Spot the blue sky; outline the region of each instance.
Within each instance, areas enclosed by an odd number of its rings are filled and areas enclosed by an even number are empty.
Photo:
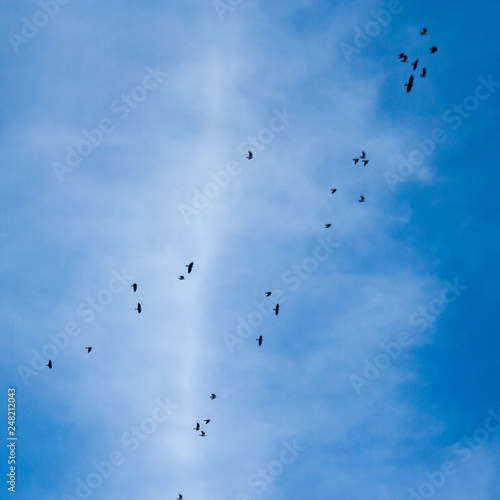
[[[495,149],[499,142],[498,6],[491,2],[342,1],[298,0],[269,2],[245,0],[158,2],[44,0],[4,3],[1,8],[2,71],[0,136],[3,174],[0,237],[4,347],[0,354],[6,413],[8,388],[16,388],[16,494],[23,499],[177,499],[253,499],[303,497],[346,499],[500,499],[497,473],[500,462],[497,293],[499,241],[495,226],[499,211]],[[195,269],[183,282],[176,279],[193,260]],[[2,471],[9,472],[7,446],[2,446]],[[365,150],[369,165],[352,162]],[[412,73],[416,77],[410,94],[404,85]],[[408,53],[409,63],[397,60],[400,52]],[[202,422],[203,438],[192,428]],[[7,421],[1,433],[7,443]],[[419,58],[415,73],[409,65]]]

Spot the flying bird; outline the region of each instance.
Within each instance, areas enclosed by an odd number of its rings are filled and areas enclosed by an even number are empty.
[[[417,67],[418,63],[418,58],[413,64],[412,62],[413,70],[415,71]]]
[[[365,198],[362,196],[360,196],[360,200],[357,201],[359,202],[365,202]]]
[[[404,85],[408,87],[407,88],[406,92],[408,93],[410,92],[413,85],[413,79],[414,79],[413,75],[411,75],[407,84]]]
[[[216,398],[216,395],[212,393],[210,397],[211,400],[212,398],[212,400]]]
[[[49,367],[49,369],[52,369],[52,362],[53,361],[49,360],[47,365],[45,365]]]
[[[194,265],[194,262],[189,263],[191,264],[186,265],[186,266],[188,269],[188,274],[190,274]]]
[[[364,160],[363,163],[364,167],[365,166],[369,163],[369,160]]]
[[[197,421],[196,428],[195,426],[194,430],[199,431],[200,429],[200,425]]]
[[[207,424],[212,420],[208,419],[206,419],[204,420],[205,424]]]
[[[177,500],[182,500],[183,497],[180,493]]]
[[[427,75],[426,68],[424,67],[422,71],[422,74],[419,76],[423,77],[426,77]]]
[[[261,346],[262,344],[262,342],[263,338],[261,334],[260,337],[257,339],[255,340],[258,341],[258,345]]]
[[[428,34],[428,31],[425,27],[423,28],[422,29],[421,35],[425,35]]]
[[[139,304],[138,302],[137,307],[138,308],[134,309],[138,311],[138,313],[141,313],[142,308],[140,302]]]
[[[277,316],[279,312],[279,304],[277,304],[275,308],[273,310],[275,311],[275,315]]]
[[[138,291],[137,290],[137,284],[135,283],[130,286],[132,287],[134,292]]]
[[[186,278],[182,275],[178,277],[179,280],[183,280]]]
[[[359,162],[359,158],[354,158],[353,160],[355,165]]]
[[[198,436],[205,437],[205,432],[203,431],[200,432],[202,433]]]
[[[366,154],[363,150],[362,153],[360,157],[361,159],[365,159],[366,158]]]
[[[436,46],[434,46],[430,48],[430,53],[436,53],[438,51],[438,47]]]
[[[253,153],[250,151],[248,151],[248,156],[246,158],[250,160],[253,159]]]
[[[330,228],[331,226],[331,224],[325,224],[325,228]]]
[[[398,54],[400,55],[398,56],[401,61],[405,63],[409,61],[408,57],[407,56],[405,53],[400,53],[402,54]]]
[[[266,297],[268,297],[273,293],[270,291],[268,292],[266,292]]]
[[[88,353],[90,353],[92,349],[92,347],[88,346],[90,347],[86,347]]]
[[[336,189],[330,189],[332,195],[333,194],[338,190]]]

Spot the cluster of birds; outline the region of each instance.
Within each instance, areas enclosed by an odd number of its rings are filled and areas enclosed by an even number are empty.
[[[413,87],[414,77],[415,76],[411,75],[408,81],[405,85],[407,87],[406,92],[409,93]],[[403,52],[398,55],[399,60],[404,63],[409,62],[408,56]],[[417,59],[411,64],[414,72],[417,68],[419,60]],[[437,46],[433,46],[429,49],[431,54],[435,53],[439,50]],[[427,77],[427,72],[425,66],[422,71],[421,77]],[[424,27],[420,34],[423,35],[428,35],[428,30]]]

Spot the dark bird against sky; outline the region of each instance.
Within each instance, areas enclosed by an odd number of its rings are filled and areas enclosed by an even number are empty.
[[[137,284],[135,283],[130,286],[132,287],[134,292],[138,291],[137,290]]]
[[[248,151],[248,156],[246,158],[250,160],[253,159],[253,153],[250,151]]]
[[[404,85],[407,87],[406,93],[407,92],[408,94],[411,90],[413,85],[413,81],[414,79],[413,75],[411,75],[407,84]]]
[[[138,308],[134,309],[138,311],[138,313],[141,313],[142,308],[140,302],[139,304],[138,302],[137,307]]]
[[[192,262],[189,264],[185,266],[188,268],[188,274],[190,274],[193,268],[194,264],[194,262]]]
[[[261,346],[262,344],[263,337],[261,334],[258,339],[255,339],[258,341],[258,345]]]

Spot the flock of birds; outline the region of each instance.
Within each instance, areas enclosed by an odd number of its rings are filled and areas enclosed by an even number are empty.
[[[407,87],[406,92],[409,93],[413,87],[414,77],[415,76],[411,75],[408,81],[405,85]],[[408,56],[404,52],[397,55],[401,62],[405,63],[409,62]],[[411,64],[414,72],[417,68],[419,60],[417,59]],[[438,51],[438,47],[433,45],[430,49],[430,53],[433,54]],[[422,71],[421,77],[427,77],[427,72],[425,66]],[[428,35],[428,30],[424,27],[422,30],[421,35]]]
[[[365,167],[370,162],[364,150],[362,151],[360,156],[353,159],[354,165],[361,161]],[[413,86],[414,77],[411,75],[408,82],[404,85],[407,87],[406,92],[409,93]],[[199,421],[193,429],[193,430],[200,431],[199,437],[206,437],[206,433],[202,430]],[[404,63],[409,62],[408,56],[403,52],[398,55],[399,59]],[[194,262],[191,262],[184,267],[187,267],[187,275],[191,274],[194,266]],[[411,65],[414,72],[417,68],[419,60],[417,58]],[[429,49],[431,54],[438,52],[438,46],[433,46]],[[262,346],[263,340],[263,336],[261,335],[255,340],[258,342],[258,346]],[[254,159],[254,154],[249,150],[246,159],[250,160]],[[279,314],[279,303],[277,303],[273,310],[276,316]],[[139,301],[135,310],[140,314],[142,311],[142,307]],[[138,288],[137,282],[131,285],[133,292],[136,292]],[[425,66],[422,70],[421,77],[427,77],[427,72]],[[428,30],[424,27],[420,35],[428,35]],[[362,203],[366,201],[364,196],[360,195],[358,202]],[[50,370],[54,366],[50,359],[47,365]],[[210,398],[212,401],[217,397],[215,393],[211,393]],[[330,191],[332,195],[337,192],[337,188],[331,188]],[[89,354],[92,350],[92,346],[85,347],[85,348]],[[205,425],[209,424],[211,419],[203,419]],[[184,275],[181,275],[177,278],[182,281],[186,279]],[[266,297],[270,297],[273,293],[269,291],[265,293]],[[327,223],[324,228],[330,228],[333,224]],[[183,496],[180,493],[177,500],[182,500]]]

